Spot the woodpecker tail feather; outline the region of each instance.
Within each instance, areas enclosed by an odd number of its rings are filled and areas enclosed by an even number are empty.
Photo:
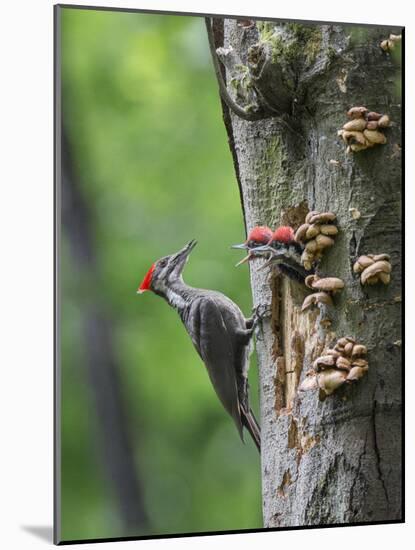
[[[243,426],[247,429],[260,453],[261,447],[261,443],[260,428],[251,409],[247,412],[241,407],[241,417]]]

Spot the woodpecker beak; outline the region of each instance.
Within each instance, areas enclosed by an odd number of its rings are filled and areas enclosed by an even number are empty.
[[[172,261],[174,265],[173,273],[178,276],[180,275],[186,263],[191,252],[197,244],[196,240],[193,239],[188,243],[179,251],[173,256]]]
[[[252,253],[250,253],[246,256],[240,261],[236,264],[235,263],[235,267],[238,267],[243,264],[251,260],[254,257],[250,254]]]
[[[268,245],[264,245],[260,246],[254,248],[253,251],[255,253],[260,252],[258,253],[269,252],[273,252],[273,251],[272,247],[267,244]]]
[[[267,262],[266,262],[257,270],[260,271],[264,269],[265,269],[272,264],[277,265],[280,263],[284,263],[285,257],[283,254],[278,254],[274,252],[270,257]]]
[[[269,253],[270,255],[269,259],[257,270],[261,271],[265,269],[275,262],[275,261],[279,256],[279,255],[271,246],[267,244],[256,248],[255,247],[254,252],[258,252],[262,255],[264,253]],[[280,256],[283,257],[283,255]]]
[[[193,239],[183,247],[180,251],[175,254],[175,259],[182,258],[182,257],[187,258],[190,254],[191,252],[197,244],[197,240]]]
[[[236,244],[231,246],[232,249],[241,249],[245,250],[248,249],[248,245],[246,243],[242,243],[240,244]]]

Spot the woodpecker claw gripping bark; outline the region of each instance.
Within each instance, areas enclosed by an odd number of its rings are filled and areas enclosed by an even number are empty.
[[[264,319],[270,317],[272,312],[272,305],[270,304],[258,304],[258,305],[252,308],[253,314],[254,324],[260,322]]]
[[[141,283],[138,292],[152,291],[165,299],[178,313],[197,351],[205,365],[215,391],[225,409],[232,417],[243,441],[243,427],[247,429],[259,451],[260,449],[260,429],[249,404],[248,385],[248,378],[250,347],[251,340],[255,326],[254,318],[246,319],[238,306],[222,293],[191,287],[183,281],[182,272],[190,254],[197,243],[193,240],[178,252],[160,259],[153,264]]]

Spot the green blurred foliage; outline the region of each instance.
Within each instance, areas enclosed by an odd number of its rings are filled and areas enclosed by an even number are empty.
[[[133,441],[138,475],[143,485],[145,503],[152,527],[147,533],[126,533],[118,514],[117,503],[103,463],[98,432],[99,426],[86,373],[85,342],[81,327],[89,287],[77,269],[64,231],[61,238],[62,470],[62,536],[63,540],[183,532],[258,528],[262,526],[259,456],[247,433],[246,445],[242,445],[232,420],[226,414],[213,391],[203,365],[177,315],[163,300],[153,294],[135,295],[139,283],[154,260],[179,249],[191,238],[199,239],[183,277],[191,285],[220,290],[237,302],[248,316],[252,307],[247,267],[234,270],[233,265],[241,257],[228,246],[245,238],[240,201],[202,18],[85,10],[62,8],[61,13],[62,79],[63,114],[83,195],[90,208],[90,223],[97,263],[94,297],[113,323],[112,337]],[[253,406],[258,410],[256,368],[253,356],[250,376]]]

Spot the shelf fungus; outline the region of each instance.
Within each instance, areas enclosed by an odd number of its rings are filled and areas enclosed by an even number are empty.
[[[314,305],[331,306],[334,304],[330,295],[340,291],[344,288],[344,283],[341,279],[334,277],[320,278],[317,274],[313,274],[306,277],[305,284],[308,288],[317,291],[305,297],[302,306],[301,311],[304,311]]]
[[[295,234],[295,241],[304,245],[304,250],[301,257],[301,261],[306,270],[312,269],[314,262],[320,260],[325,249],[334,245],[334,237],[338,234],[338,229],[334,223],[336,219],[336,215],[331,212],[324,212],[310,211],[305,218],[305,223],[298,228]]]
[[[356,342],[352,337],[343,337],[338,340],[333,349],[328,349],[325,354],[317,358],[313,364],[313,368],[308,371],[305,378],[299,387],[299,391],[307,391],[319,388],[324,398],[333,393],[344,384],[351,384],[357,381],[365,375],[368,371],[367,350],[365,346]]]
[[[403,36],[399,35],[390,34],[388,39],[384,40],[380,43],[380,47],[386,52],[388,52],[394,49],[397,44],[401,41],[402,37]]]
[[[390,256],[386,254],[382,254],[376,255],[370,254],[360,256],[356,261],[353,267],[353,272],[360,275],[361,285],[373,285],[379,282],[386,284],[390,284],[391,273],[392,267],[390,261]]]
[[[312,306],[321,304],[323,305],[332,306],[333,302],[331,296],[326,292],[316,292],[309,295],[304,299],[301,310],[302,312]]]
[[[342,129],[338,131],[338,134],[347,145],[347,153],[358,152],[378,145],[385,144],[387,140],[382,130],[390,126],[391,122],[388,115],[370,111],[365,106],[357,106],[352,108],[348,111],[347,115],[351,120],[343,125]]]

